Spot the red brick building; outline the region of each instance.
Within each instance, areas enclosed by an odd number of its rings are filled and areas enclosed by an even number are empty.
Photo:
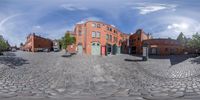
[[[148,40],[144,40],[143,43],[147,43],[149,46],[149,54],[154,55],[170,55],[179,54],[183,54],[184,49],[183,48],[180,43],[176,40],[172,39],[150,39]]]
[[[129,50],[129,42],[130,34],[124,34],[123,37],[123,39],[121,47],[121,53],[128,54]]]
[[[150,35],[145,33],[142,29],[138,29],[135,33],[130,36],[129,41],[129,47],[130,47],[129,51],[130,49],[129,53],[134,54],[141,54],[142,52],[142,47],[143,43],[141,43],[145,40],[151,39],[151,36]]]
[[[31,34],[30,33],[27,37],[27,39],[23,47],[23,50],[33,52],[42,51],[46,49],[47,50],[51,50],[53,45],[53,42],[49,39],[41,37],[42,36],[35,35],[35,33]]]
[[[82,24],[77,24],[75,27],[74,32],[76,35],[76,43],[78,51],[79,54],[86,53],[84,54],[95,55],[104,55],[113,54],[117,54],[121,52],[121,47],[124,35],[122,32],[115,27],[111,25],[103,23],[104,22],[92,21],[88,21]]]
[[[141,54],[143,50],[143,44],[148,44],[149,50],[149,54],[156,55],[166,55],[175,54],[179,54],[183,53],[183,48],[180,43],[176,40],[172,39],[153,39],[150,34],[146,34],[142,29],[138,29],[135,33],[130,36],[129,41],[129,48],[130,52],[128,53],[133,54]]]

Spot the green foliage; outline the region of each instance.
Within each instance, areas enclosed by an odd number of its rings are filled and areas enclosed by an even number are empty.
[[[188,44],[190,44],[188,45],[194,48],[199,48],[200,50],[200,35],[197,31],[197,33],[193,35],[191,40],[190,40]]]
[[[177,39],[184,47],[187,43],[187,39],[182,32],[181,32],[177,38]]]
[[[66,32],[64,37],[62,37],[61,41],[60,41],[62,45],[63,50],[64,49],[68,47],[67,46],[72,44],[76,42],[76,38],[75,37],[71,37],[70,34],[70,32]]]
[[[3,51],[7,50],[9,48],[9,44],[2,38],[0,38],[0,52]]]

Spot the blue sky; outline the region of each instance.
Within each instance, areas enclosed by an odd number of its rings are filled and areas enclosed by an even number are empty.
[[[200,32],[200,12],[199,14],[200,6],[200,0],[0,0],[0,35],[2,35],[13,45],[18,45],[22,42],[25,42],[27,34],[34,32],[42,36],[53,39],[57,39],[62,37],[67,30],[73,30],[75,24],[89,20],[93,20],[102,21],[115,26],[120,30],[125,33],[132,33],[136,31],[136,29],[141,28],[146,32],[152,34],[154,38],[168,38],[166,37],[176,38],[179,33],[183,32],[186,36],[191,37],[194,32]]]

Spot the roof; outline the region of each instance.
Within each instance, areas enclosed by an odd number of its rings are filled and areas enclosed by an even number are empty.
[[[143,40],[143,42],[153,45],[153,44],[162,45],[181,45],[180,42],[174,39],[160,38],[156,38],[158,39],[153,39]]]
[[[94,21],[88,20],[90,21],[87,21],[83,23],[80,24],[76,24],[76,25],[80,25],[85,24],[90,22],[94,22],[104,24],[116,29],[118,31],[122,33],[124,32],[121,32],[118,28],[113,26],[113,25],[108,24],[104,22],[98,21]]]
[[[34,35],[36,37],[47,40],[52,41],[51,39],[42,37],[38,35],[37,36],[34,32],[33,34],[29,34],[28,37],[32,35]]]
[[[178,40],[167,38],[156,38],[152,39],[144,40],[145,41],[151,41],[158,40],[156,41],[163,40],[176,41]]]

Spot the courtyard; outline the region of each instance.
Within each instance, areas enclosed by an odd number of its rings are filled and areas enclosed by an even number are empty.
[[[191,55],[163,56],[165,57],[155,56],[151,56],[147,62],[142,61],[140,56],[135,56],[123,54],[107,56],[89,56],[83,55],[63,56],[64,52],[51,52],[47,53],[41,52],[35,53],[18,51],[16,52],[5,52],[4,56],[0,56],[0,99],[3,100],[69,100],[123,100],[121,99],[128,100],[188,100],[190,99],[199,100],[200,96],[200,57],[194,57]]]

